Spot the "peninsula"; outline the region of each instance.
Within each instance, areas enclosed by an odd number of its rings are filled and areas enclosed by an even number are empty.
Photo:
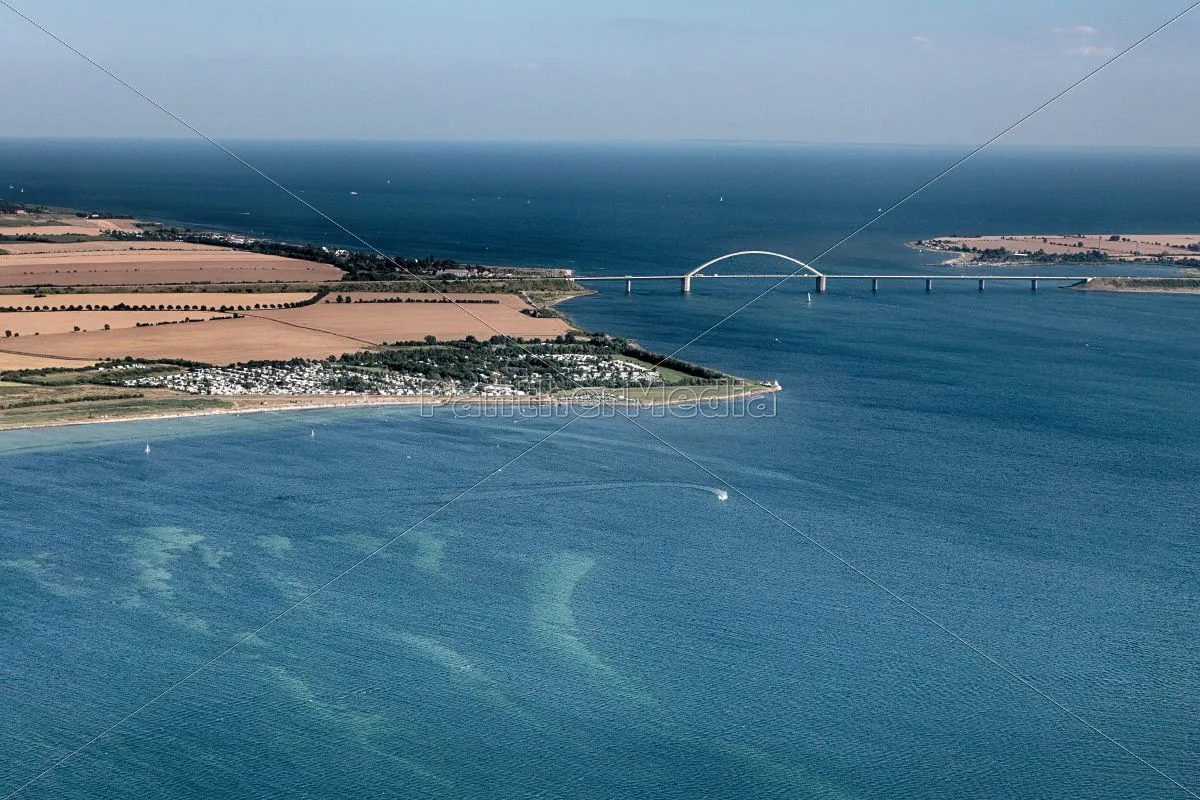
[[[163,416],[335,405],[438,402],[568,403],[585,400],[625,404],[695,403],[749,396],[779,390],[774,382],[747,381],[695,364],[646,351],[627,339],[578,329],[553,305],[587,292],[571,279],[570,270],[509,268],[460,264],[446,259],[393,257],[375,253],[164,226],[123,216],[0,203],[0,428]]]

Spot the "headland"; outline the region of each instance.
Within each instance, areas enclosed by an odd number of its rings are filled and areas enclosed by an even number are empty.
[[[587,292],[564,270],[467,265],[431,257],[419,259],[168,226],[112,214],[0,203],[0,429],[169,416],[378,404],[503,402],[517,404],[593,403],[655,405],[720,401],[777,391],[778,383],[743,379],[646,350],[622,337],[579,329],[554,305]]]

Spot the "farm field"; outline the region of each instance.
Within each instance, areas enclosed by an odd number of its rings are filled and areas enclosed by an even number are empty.
[[[27,235],[69,235],[98,236],[107,230],[116,230],[135,233],[140,230],[132,219],[94,219],[65,215],[29,214],[31,215],[6,215],[0,219],[0,235],[12,236]]]
[[[6,349],[0,349],[0,371],[52,368],[71,368],[84,367],[95,363],[93,359],[84,359],[80,360],[32,354],[10,352]],[[0,348],[5,348],[11,343],[23,346],[19,342],[0,342]]]
[[[97,241],[53,243],[39,242],[5,242],[0,244],[0,248],[11,254],[20,255],[48,253],[115,252],[148,250],[157,251],[204,251],[215,252],[227,249],[216,246],[183,242]],[[0,235],[11,229],[0,227]]]
[[[255,305],[280,305],[304,301],[313,297],[313,293],[283,292],[203,292],[121,292],[117,293],[92,293],[50,294],[40,297],[24,294],[0,295],[0,308],[14,308],[21,309],[29,307],[57,309],[86,305],[94,308],[122,304],[133,306],[168,306],[164,310],[183,308],[187,310],[198,310],[201,305],[213,310],[224,306],[235,308],[242,306],[249,308]]]
[[[441,340],[461,340],[470,335],[485,340],[498,333],[512,337],[553,338],[572,329],[568,322],[558,318],[534,318],[519,312],[533,307],[516,295],[482,294],[456,294],[446,296],[454,299],[478,301],[460,304],[425,302],[368,302],[389,299],[437,300],[442,296],[429,294],[363,293],[345,294],[353,302],[341,305],[328,297],[321,303],[298,309],[276,311],[254,312],[256,316],[277,320],[374,342],[413,341],[432,335]]]
[[[146,250],[52,252],[0,254],[0,286],[59,286],[152,285],[199,283],[285,282],[289,281],[326,282],[339,280],[344,273],[333,266],[277,256],[218,249],[204,251]]]
[[[109,332],[113,330],[171,323],[183,323],[189,320],[203,320],[228,318],[228,315],[197,311],[65,311],[61,312],[29,312],[0,314],[0,327],[4,332],[7,344],[15,346],[16,336],[28,338],[64,333],[82,334],[92,332]]]
[[[569,323],[557,318],[537,319],[520,313],[522,308],[531,308],[520,297],[501,295],[453,295],[457,299],[496,300],[501,302],[456,305],[451,303],[320,303],[302,308],[243,312],[245,316],[144,327],[123,326],[104,331],[102,321],[116,315],[141,321],[159,313],[171,318],[204,317],[204,312],[24,312],[3,314],[0,320],[6,329],[23,324],[22,318],[53,320],[61,317],[68,331],[40,331],[37,337],[25,334],[3,341],[8,353],[45,359],[54,357],[95,361],[106,358],[182,359],[220,365],[253,360],[320,359],[396,341],[416,341],[430,335],[442,340],[464,339],[468,334],[484,340],[497,333],[513,337],[553,338],[570,330]],[[180,297],[209,298],[209,294],[173,294],[178,304]],[[350,297],[375,299],[391,296],[360,293]],[[75,324],[84,330],[74,333]]]

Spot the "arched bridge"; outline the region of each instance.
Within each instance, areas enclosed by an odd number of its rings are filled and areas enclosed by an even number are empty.
[[[771,251],[753,250],[747,250],[727,254],[711,260],[693,269],[682,276],[682,290],[686,293],[691,291],[691,279],[697,276],[704,277],[701,273],[705,269],[718,263],[731,259],[744,256],[756,255],[777,258],[796,264],[809,274],[817,278],[821,290],[824,289],[824,275],[808,264],[793,257]]]
[[[625,282],[626,293],[632,292],[634,281],[680,281],[684,293],[690,293],[693,278],[789,280],[795,278],[814,279],[816,293],[825,293],[829,280],[869,281],[872,292],[878,291],[882,281],[924,281],[926,292],[932,292],[934,281],[977,281],[979,291],[983,291],[988,281],[1029,281],[1032,289],[1037,290],[1040,282],[1046,281],[1058,284],[1091,282],[1096,276],[1049,275],[1004,273],[994,274],[843,274],[823,273],[803,261],[784,254],[762,250],[746,250],[719,256],[681,275],[662,274],[617,276],[613,275],[599,276],[571,275],[569,279],[579,282]],[[784,274],[741,273],[712,275],[704,275],[704,270],[718,263],[743,256],[764,256],[778,259],[797,265],[800,269]],[[511,278],[507,280],[542,280],[540,276]]]

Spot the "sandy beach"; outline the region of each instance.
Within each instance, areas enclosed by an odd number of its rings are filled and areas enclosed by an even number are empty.
[[[477,414],[486,407],[501,409],[572,407],[585,411],[601,407],[619,409],[683,406],[699,403],[726,403],[766,396],[783,390],[780,386],[754,383],[739,391],[729,391],[724,387],[686,387],[697,390],[689,396],[681,391],[677,399],[655,402],[647,402],[609,397],[602,400],[591,396],[540,396],[519,398],[469,396],[342,396],[332,399],[328,396],[252,396],[222,397],[218,399],[229,403],[229,407],[192,411],[155,413],[126,416],[106,416],[82,419],[47,420],[33,424],[9,424],[0,418],[0,435],[5,431],[66,427],[112,423],[266,413],[271,412],[367,408],[399,406],[461,407],[464,411]],[[615,395],[618,390],[604,390]]]

